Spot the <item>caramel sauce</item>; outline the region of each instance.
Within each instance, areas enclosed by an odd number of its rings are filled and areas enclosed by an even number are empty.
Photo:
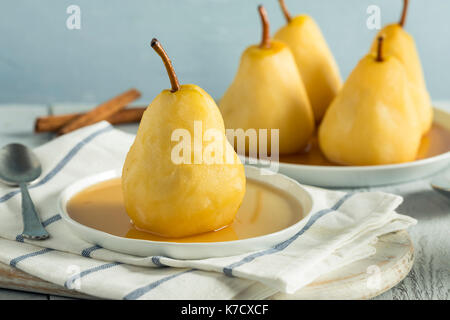
[[[85,189],[71,198],[67,206],[67,210],[70,217],[81,224],[110,234],[122,237],[158,241],[181,242],[213,242],[237,240],[255,237],[279,231],[296,223],[303,217],[303,211],[300,203],[292,196],[268,185],[247,179],[246,192],[243,202],[232,224],[219,230],[182,238],[164,238],[135,228],[131,222],[124,208],[120,177],[96,184]]]
[[[432,128],[423,136],[421,142],[416,159],[417,160],[429,158],[450,151],[450,130],[448,130],[442,126],[437,124],[433,124]],[[338,166],[340,165],[328,161],[319,148],[318,139],[316,135],[311,139],[310,143],[305,151],[301,153],[290,155],[280,155],[279,162],[308,165],[331,166]]]

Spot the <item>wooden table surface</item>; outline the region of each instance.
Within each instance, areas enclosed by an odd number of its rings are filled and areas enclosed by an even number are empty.
[[[432,190],[429,184],[431,177],[408,183],[389,186],[360,189],[355,190],[375,190],[393,193],[403,196],[405,200],[398,210],[399,213],[406,214],[418,219],[419,223],[409,231],[415,247],[415,263],[409,274],[400,284],[374,299],[450,299],[450,199]],[[73,104],[66,104],[42,105],[24,105],[6,104],[0,105],[0,147],[8,143],[17,142],[33,147],[39,146],[53,138],[52,134],[33,134],[34,119],[40,115],[59,114],[73,112],[79,112],[93,107],[93,105]],[[2,289],[0,287],[0,299],[33,299],[42,300],[63,299],[62,297]],[[436,101],[435,106],[450,111],[450,101]],[[128,132],[136,132],[137,125],[125,125],[118,128]]]

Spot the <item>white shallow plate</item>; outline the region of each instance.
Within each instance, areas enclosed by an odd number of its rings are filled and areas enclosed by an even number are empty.
[[[393,184],[405,182],[425,177],[437,172],[447,167],[450,163],[450,149],[448,152],[429,158],[406,163],[387,165],[365,166],[325,166],[292,164],[280,162],[278,172],[286,175],[299,181],[304,184],[326,187],[361,187]],[[450,114],[446,111],[434,108],[434,122],[450,130]],[[262,162],[256,164],[250,160],[247,156],[240,159],[246,164],[250,164],[262,167],[268,167]],[[253,158],[252,161],[259,161]]]
[[[92,185],[121,176],[121,170],[112,170],[82,179],[68,186],[61,194],[58,202],[63,220],[79,237],[89,242],[114,251],[140,256],[162,255],[178,259],[201,259],[213,257],[228,256],[269,248],[291,237],[303,228],[310,218],[313,205],[313,200],[309,193],[297,182],[280,174],[261,174],[265,171],[254,167],[246,166],[245,170],[247,178],[264,183],[287,193],[297,199],[303,210],[303,217],[296,223],[287,228],[277,232],[257,237],[247,239],[221,242],[197,243],[180,243],[153,241],[125,238],[109,234],[83,225],[70,218],[67,211],[67,203],[75,194]]]

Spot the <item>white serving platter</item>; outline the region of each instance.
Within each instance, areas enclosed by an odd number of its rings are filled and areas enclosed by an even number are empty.
[[[280,174],[264,174],[265,170],[253,167],[245,166],[246,178],[269,185],[285,192],[297,199],[302,208],[303,215],[298,222],[280,231],[261,236],[241,240],[201,243],[181,243],[143,240],[120,237],[85,226],[72,219],[67,212],[67,203],[75,194],[92,185],[121,176],[121,170],[112,170],[84,178],[66,187],[61,193],[58,203],[63,220],[75,234],[86,241],[114,251],[140,256],[149,256],[160,255],[178,259],[201,259],[213,257],[230,256],[269,248],[288,239],[298,232],[308,222],[314,205],[313,200],[307,190],[294,180]]]
[[[430,158],[405,163],[386,165],[360,166],[330,166],[308,165],[285,163],[279,162],[278,172],[286,175],[304,184],[325,187],[363,187],[384,185],[401,183],[425,177],[444,169],[450,164],[450,151]],[[450,130],[450,113],[436,108],[434,110],[434,122]],[[241,157],[242,163],[255,165],[261,167],[267,167],[267,162],[261,162],[255,159],[251,159],[247,157]]]

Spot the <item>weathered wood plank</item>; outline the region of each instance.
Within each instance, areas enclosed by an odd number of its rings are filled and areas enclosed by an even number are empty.
[[[382,295],[377,299],[450,299],[450,234],[449,230],[450,222],[450,199],[432,189],[429,183],[432,177],[423,180],[387,187],[370,188],[373,190],[383,191],[401,195],[405,200],[398,209],[399,213],[409,215],[418,220],[418,224],[410,230],[415,249],[416,261],[410,273],[399,285],[389,292]]]
[[[21,291],[5,289],[0,289],[0,300],[46,300],[50,297],[47,295],[36,293]]]
[[[449,112],[450,112],[450,100],[435,100],[437,101],[433,101],[433,105],[440,109],[445,110]]]
[[[53,295],[49,295],[49,300],[76,300],[75,298],[60,296]]]
[[[50,135],[46,133],[38,134],[34,134],[34,122],[37,117],[47,115],[49,111],[48,107],[44,105],[22,105],[4,104],[0,106],[0,146],[11,143],[16,142],[22,143],[30,147],[35,147],[49,141]]]

